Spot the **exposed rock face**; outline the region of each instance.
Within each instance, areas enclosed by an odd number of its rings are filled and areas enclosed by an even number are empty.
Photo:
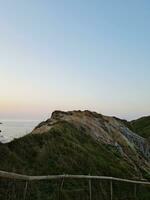
[[[143,155],[149,159],[150,159],[150,146],[148,142],[149,141],[144,138],[136,134],[127,128],[125,127],[121,127],[121,131],[124,136],[125,134],[125,136],[130,142],[131,143],[135,145],[135,146],[139,151],[143,153]]]
[[[139,153],[142,153],[144,157],[148,160],[150,159],[150,146],[146,139],[129,130],[125,125],[122,120],[112,117],[105,116],[94,112],[86,111],[68,111],[70,112],[55,111],[54,113],[53,111],[51,118],[46,121],[41,123],[33,130],[32,134],[41,134],[48,131],[58,123],[62,121],[66,121],[72,124],[77,128],[79,129],[83,129],[86,134],[90,134],[94,139],[105,144],[113,146],[120,152],[120,154],[126,156],[124,157],[129,157],[129,155],[134,154],[136,157]]]

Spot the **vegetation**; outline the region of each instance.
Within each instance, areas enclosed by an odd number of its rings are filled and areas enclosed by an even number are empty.
[[[131,124],[133,131],[146,138],[149,138],[150,136],[150,116],[146,116],[148,117],[143,117],[139,119],[132,121],[131,120]]]
[[[0,165],[0,169],[2,170],[31,175],[62,174],[79,174],[102,175],[126,178],[138,177],[137,171],[111,146],[102,144],[96,141],[91,137],[85,133],[84,129],[78,129],[70,123],[62,121],[56,124],[49,132],[42,134],[30,134],[24,137],[15,140],[7,144],[0,144],[0,156],[1,160]],[[60,194],[62,199],[74,200],[75,199],[89,199],[88,188],[88,181],[72,180],[65,182],[63,186],[64,190],[60,189],[61,181],[45,181],[30,183],[28,188],[27,199],[31,200],[36,199],[41,200],[60,199]],[[92,183],[93,199],[98,199],[100,198],[108,200],[110,192],[109,189],[110,183],[105,181],[98,182],[94,180]],[[115,183],[114,185],[116,199],[119,199],[119,195],[121,195],[121,188],[124,192],[124,195],[130,196],[133,200],[133,187],[121,184],[119,186]],[[13,200],[21,199],[22,192],[25,185],[23,182],[17,182],[15,189],[18,196],[13,196]],[[6,200],[6,191],[4,191],[8,186],[4,188],[5,181],[1,179],[0,186],[0,199]],[[149,198],[147,191],[144,195],[147,195],[143,199]],[[78,192],[70,192],[73,190]]]
[[[81,174],[106,175],[110,176],[114,175],[120,177],[127,177],[133,176],[133,171],[131,172],[131,168],[111,146],[109,147],[96,142],[89,136],[84,133],[84,130],[78,130],[72,125],[67,122],[60,122],[53,128],[48,132],[44,134],[30,134],[22,138],[14,140],[10,143],[0,145],[0,158],[1,156],[0,168],[9,171],[31,174],[31,175],[56,174],[68,173],[71,174]],[[119,165],[116,169],[116,162]],[[134,176],[136,173],[134,170]]]

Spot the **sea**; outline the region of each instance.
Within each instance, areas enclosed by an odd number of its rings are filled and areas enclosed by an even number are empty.
[[[38,125],[40,121],[36,120],[4,120],[0,119],[0,142],[5,143],[6,143],[16,138],[22,137],[23,136],[31,132],[35,127],[36,126]]]

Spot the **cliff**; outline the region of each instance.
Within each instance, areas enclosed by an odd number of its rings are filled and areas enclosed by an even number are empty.
[[[116,147],[124,156],[128,157],[128,152],[133,153],[133,152],[138,154],[140,151],[145,158],[149,160],[150,158],[150,146],[148,140],[140,136],[132,131],[126,126],[125,121],[119,119],[115,117],[110,117],[99,114],[95,112],[85,111],[72,111],[68,112],[56,111],[54,113],[53,111],[51,118],[46,121],[39,124],[32,132],[32,134],[41,134],[48,131],[58,123],[62,121],[64,121],[68,122],[72,124],[78,129],[82,129],[85,133],[89,135],[94,139],[102,143]]]

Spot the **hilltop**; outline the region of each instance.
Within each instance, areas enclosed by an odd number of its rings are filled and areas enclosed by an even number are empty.
[[[46,121],[39,124],[32,132],[32,134],[41,134],[50,130],[58,123],[61,122],[67,122],[71,124],[79,130],[81,130],[88,135],[90,135],[94,140],[107,145],[113,146],[118,149],[123,156],[127,156],[129,151],[133,152],[133,150],[138,150],[139,151],[148,159],[150,158],[149,145],[148,146],[147,141],[145,138],[141,137],[132,131],[131,127],[133,128],[132,123],[130,126],[130,122],[116,118],[117,117],[111,117],[102,115],[95,112],[91,112],[86,110],[87,111],[73,111],[67,112],[57,111],[53,112],[51,118]]]
[[[37,173],[60,173],[65,171],[67,173],[75,173],[76,169],[79,173],[80,169],[84,173],[124,176],[132,176],[137,178],[148,176],[148,170],[150,166],[149,160],[150,158],[150,147],[147,140],[133,132],[126,126],[124,121],[114,117],[105,116],[94,112],[86,111],[71,111],[69,112],[55,111],[49,119],[39,124],[30,134],[4,145],[4,144],[0,146],[0,154],[2,154],[1,158],[2,162],[0,164],[1,169],[8,169],[9,171],[13,170],[17,172],[25,171],[32,174]],[[85,155],[89,157],[89,160],[84,160]],[[53,167],[49,166],[48,163],[53,163]],[[92,165],[95,169],[92,173]],[[62,167],[61,162],[66,164]],[[99,171],[95,170],[98,165]],[[34,167],[36,164],[36,172]],[[88,166],[85,170],[84,166]],[[6,153],[1,153],[6,150]],[[90,162],[94,159],[94,162]],[[69,163],[69,168],[67,163]]]
[[[95,112],[85,111],[68,111],[70,112],[55,111],[49,119],[39,124],[30,134],[6,144],[0,144],[0,158],[1,156],[0,169],[3,170],[32,175],[55,174],[85,174],[98,175],[113,176],[125,178],[142,179],[149,179],[150,177],[149,171],[150,167],[150,146],[148,140],[137,134],[130,129],[130,123],[115,117],[104,116]]]

